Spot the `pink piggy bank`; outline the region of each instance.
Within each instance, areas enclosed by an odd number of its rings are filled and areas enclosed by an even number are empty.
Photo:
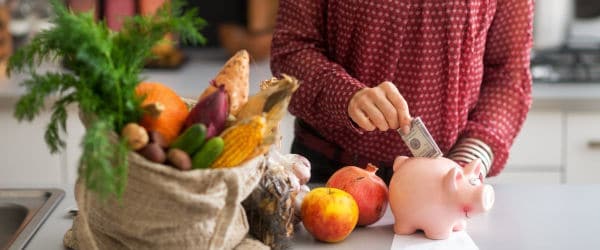
[[[477,160],[471,162],[463,168],[453,161],[444,157],[432,158],[425,158],[398,156],[393,164],[394,173],[389,186],[389,200],[395,222],[394,227],[394,232],[401,235],[412,234],[417,230],[423,230],[426,237],[432,239],[447,239],[451,232],[462,230],[466,227],[466,219],[477,213],[489,210],[493,205],[495,196],[493,188],[489,185],[481,183],[480,174],[481,162]]]

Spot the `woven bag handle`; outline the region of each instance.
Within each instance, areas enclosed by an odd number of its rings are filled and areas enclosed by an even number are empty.
[[[75,195],[76,201],[78,208],[78,213],[74,219],[75,223],[76,230],[72,230],[75,234],[75,239],[79,248],[84,249],[99,249],[87,221],[88,217],[88,206],[91,201],[90,200],[88,192],[86,189],[84,179],[78,178],[75,185]],[[77,237],[78,235],[84,237]]]
[[[237,206],[239,193],[239,183],[238,179],[236,175],[224,175],[223,181],[226,183],[227,190],[223,212],[219,214],[220,219],[216,221],[216,224],[214,232],[214,237],[211,238],[208,249],[222,249],[224,244],[224,239],[229,228],[234,218],[234,214],[238,208]]]

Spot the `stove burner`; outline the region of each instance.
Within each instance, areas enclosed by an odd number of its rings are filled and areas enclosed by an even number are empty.
[[[548,83],[569,82],[575,83],[596,82],[600,82],[600,49],[582,49],[565,48],[556,50],[544,50],[532,52],[531,63],[531,71],[534,82],[544,82]]]

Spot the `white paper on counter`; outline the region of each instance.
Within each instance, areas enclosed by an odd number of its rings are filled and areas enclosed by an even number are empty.
[[[395,235],[392,243],[391,250],[464,250],[477,250],[479,249],[464,229],[463,231],[453,232],[447,240],[432,240],[425,237],[423,233],[417,233],[409,235]]]

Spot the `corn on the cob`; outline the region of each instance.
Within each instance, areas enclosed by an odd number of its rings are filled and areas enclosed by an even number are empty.
[[[224,144],[223,152],[219,156],[211,165],[212,168],[221,168],[238,166],[238,165],[251,157],[258,146],[262,144],[266,122],[266,118],[262,115],[256,115],[233,126],[224,131],[221,137],[223,138]]]

